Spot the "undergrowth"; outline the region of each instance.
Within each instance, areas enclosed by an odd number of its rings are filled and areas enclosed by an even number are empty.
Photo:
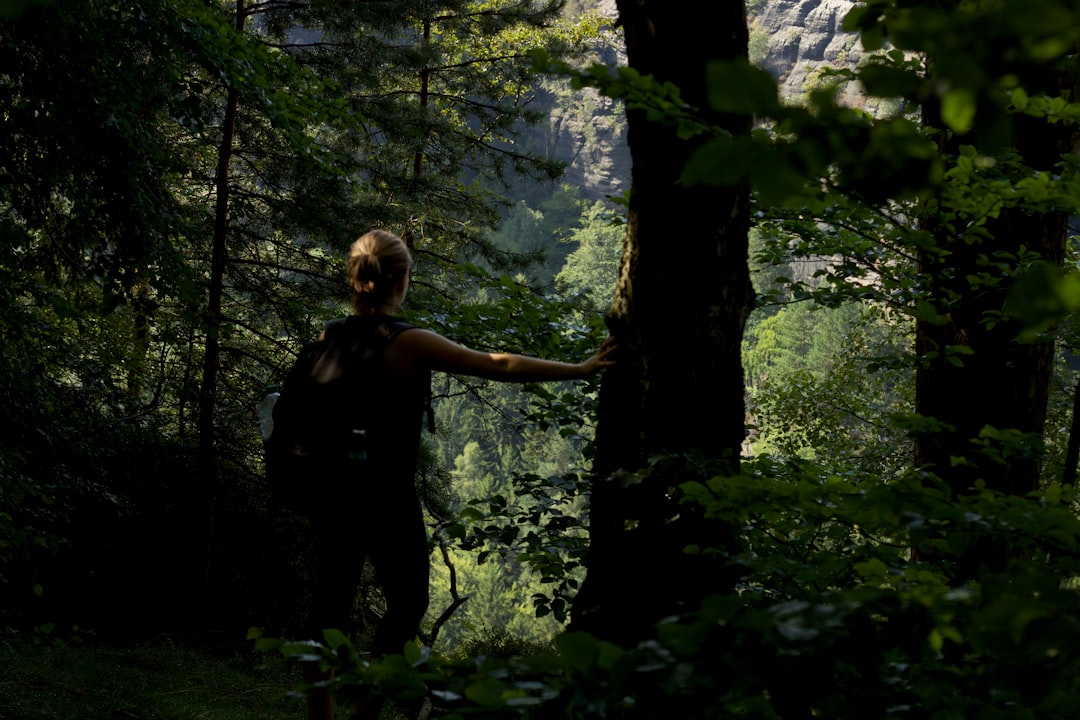
[[[0,646],[0,717],[4,720],[93,720],[101,718],[152,720],[280,720],[302,718],[305,714],[303,701],[285,694],[298,681],[279,666],[265,665],[265,658],[246,651],[217,652],[178,645],[168,641],[135,647],[107,646],[84,641],[72,642],[51,640],[47,642],[10,641]]]

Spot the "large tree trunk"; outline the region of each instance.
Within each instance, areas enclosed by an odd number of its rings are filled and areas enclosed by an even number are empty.
[[[937,423],[915,437],[915,466],[939,477],[957,494],[969,493],[981,486],[1006,494],[1024,495],[1037,489],[1041,473],[1042,445],[1055,352],[1054,343],[1049,337],[1032,342],[1019,340],[1020,323],[1003,315],[1014,280],[1011,272],[1000,272],[998,263],[1005,263],[1010,271],[1021,267],[1020,254],[1033,253],[1049,265],[1063,264],[1069,219],[1064,212],[1034,210],[1022,206],[1006,208],[987,224],[982,238],[960,237],[929,227],[937,243],[920,254],[920,270],[933,304],[946,322],[919,319],[916,328],[916,413]],[[1016,115],[1013,146],[1025,163],[1036,170],[1053,171],[1064,155],[1076,151],[1077,132],[1073,125]],[[987,537],[965,549],[955,560],[953,579],[958,582],[977,578],[986,570],[998,570],[1010,559],[1006,551]],[[1062,86],[1048,89],[1053,96],[1077,84],[1075,75],[1047,71],[1046,80]],[[933,559],[921,551],[916,556]]]
[[[916,465],[941,477],[957,492],[970,492],[979,480],[991,489],[1012,494],[1024,494],[1036,489],[1040,472],[1039,439],[1043,433],[1054,354],[1053,341],[1018,342],[1019,325],[1014,321],[998,321],[1012,284],[1004,280],[995,288],[973,287],[968,283],[981,269],[976,254],[1017,253],[1025,246],[1056,265],[1062,261],[1066,233],[1065,216],[1030,214],[1019,210],[1006,212],[992,230],[993,237],[981,244],[950,243],[948,264],[953,271],[944,275],[933,269],[939,259],[924,259],[923,268],[933,280],[934,291],[947,311],[948,321],[942,324],[922,320],[917,325],[916,350],[922,361],[916,375],[916,409],[920,415],[946,424],[943,428],[916,437]],[[979,439],[985,428],[1020,431],[1028,438],[1012,448],[1003,447],[992,435]],[[967,354],[955,354],[956,347],[964,347]]]
[[[629,141],[633,165],[628,224],[616,296],[607,322],[620,347],[618,365],[606,373],[601,389],[590,525],[591,545],[587,578],[574,605],[573,626],[619,642],[640,639],[657,619],[689,607],[723,585],[716,575],[692,563],[682,549],[691,542],[709,542],[687,508],[676,506],[678,482],[688,478],[657,471],[639,483],[627,479],[656,455],[699,451],[708,459],[721,461],[723,470],[735,472],[744,435],[744,394],[740,349],[745,321],[754,300],[747,267],[748,196],[746,190],[688,187],[678,181],[685,163],[704,138],[680,140],[674,128],[649,120],[641,110],[627,112]],[[631,68],[679,86],[684,100],[707,113],[705,72],[708,62],[747,57],[747,31],[742,0],[717,0],[713,2],[621,0],[618,4]],[[749,132],[747,121],[712,116],[711,120],[737,133]]]
[[[922,320],[917,324],[916,349],[920,362],[916,375],[916,409],[919,415],[945,423],[945,428],[916,437],[916,466],[937,474],[957,492],[970,492],[977,482],[1002,493],[1025,494],[1037,488],[1041,465],[1039,445],[1044,429],[1054,356],[1053,341],[1022,342],[1017,339],[1019,324],[1000,317],[1014,281],[1002,274],[990,285],[981,276],[1026,251],[1037,255],[1048,264],[1061,265],[1064,259],[1069,219],[1064,212],[1035,212],[1023,207],[1006,208],[997,218],[988,223],[986,236],[978,243],[935,232],[938,245],[922,253],[919,268],[939,312],[948,319],[945,323]],[[1014,147],[1029,167],[1051,172],[1064,155],[1074,151],[1078,136],[1074,126],[1019,115],[1015,121]],[[979,438],[986,428],[1020,431],[1032,442],[1005,449],[990,437]],[[1050,80],[1075,86],[1075,76],[1049,74]],[[1063,85],[1050,94],[1058,94],[1068,86]],[[979,449],[987,441],[990,452]]]

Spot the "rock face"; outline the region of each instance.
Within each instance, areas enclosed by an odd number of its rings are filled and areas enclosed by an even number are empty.
[[[573,104],[560,104],[552,108],[548,121],[548,156],[569,164],[560,182],[581,188],[582,198],[592,201],[622,194],[629,187],[631,163],[626,137],[626,124],[621,104],[600,95],[592,89],[577,92]]]
[[[783,97],[793,100],[801,98],[820,81],[818,76],[823,66],[850,66],[857,62],[862,53],[857,36],[842,30],[843,19],[855,4],[854,0],[767,0],[748,20],[751,36],[751,60],[767,70],[777,79]],[[848,104],[860,106],[862,101],[857,88],[847,87],[842,90],[843,100]]]
[[[757,4],[749,3],[752,9],[749,19],[751,60],[770,72],[778,81],[782,97],[796,102],[822,81],[819,73],[824,66],[853,66],[863,54],[857,36],[842,30],[843,19],[855,4],[855,0],[765,0]],[[626,125],[621,105],[590,90],[550,97],[550,115],[542,130],[545,156],[569,163],[561,182],[582,188],[582,197],[591,200],[620,195],[629,187],[631,162],[626,141]],[[625,52],[617,35],[614,45],[599,48],[601,60],[608,65],[626,64]],[[863,108],[866,99],[851,85],[841,88],[841,101],[850,106]],[[613,20],[617,15],[615,0],[597,0],[595,9]]]
[[[549,105],[548,118],[541,128],[544,156],[567,164],[567,169],[558,182],[580,188],[583,199],[593,201],[621,195],[629,188],[631,163],[627,142],[625,117],[621,103],[602,96],[592,88],[578,91],[554,94],[548,98]],[[621,35],[613,32],[610,44],[598,44],[596,60],[612,67],[627,63]],[[615,0],[598,0],[593,8],[602,15],[614,19],[617,15]]]

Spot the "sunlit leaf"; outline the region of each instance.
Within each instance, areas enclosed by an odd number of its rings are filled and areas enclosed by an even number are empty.
[[[956,88],[947,92],[941,99],[941,109],[942,119],[948,127],[959,133],[964,133],[970,130],[973,126],[976,114],[976,101],[974,93],[970,90],[965,88]]]

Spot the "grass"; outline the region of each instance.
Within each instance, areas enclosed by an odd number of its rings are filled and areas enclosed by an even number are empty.
[[[254,652],[235,651],[229,654],[173,645],[167,641],[152,646],[126,647],[99,646],[87,643],[0,644],[0,720],[278,720],[306,718],[304,700],[285,696],[298,679],[292,672],[274,664],[277,660]]]

